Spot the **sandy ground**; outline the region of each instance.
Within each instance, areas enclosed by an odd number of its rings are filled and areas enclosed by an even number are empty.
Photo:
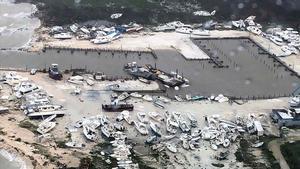
[[[175,49],[188,59],[205,59],[210,58],[206,54],[195,45],[194,45],[190,39],[190,35],[173,32],[165,33],[161,32],[155,33],[147,33],[143,32],[145,33],[124,34],[123,37],[108,44],[103,44],[99,45],[93,44],[89,41],[85,40],[76,40],[75,38],[67,40],[60,40],[54,39],[44,34],[40,35],[44,37],[42,38],[48,40],[41,42],[36,42],[30,50],[35,51],[40,50],[42,46],[56,47],[71,48],[90,49],[94,49],[117,50],[142,51],[149,51],[157,49],[170,49],[174,50]]]
[[[46,74],[38,74],[32,77],[26,73],[19,73],[23,76],[25,76],[39,85],[50,94],[54,96],[53,101],[64,106],[68,110],[68,114],[61,118],[56,119],[57,123],[56,127],[51,133],[56,140],[66,140],[66,127],[73,124],[82,117],[86,117],[103,114],[107,115],[111,120],[115,119],[118,113],[104,112],[101,109],[101,104],[109,101],[111,92],[98,90],[97,94],[88,92],[90,90],[83,87],[82,94],[78,96],[71,95],[70,92],[74,90],[74,85],[66,83],[65,80],[61,81],[56,81],[50,80]],[[146,112],[155,111],[163,113],[166,110],[171,111],[181,112],[184,117],[187,118],[186,113],[191,112],[196,116],[200,128],[205,127],[204,116],[218,114],[225,119],[232,120],[237,115],[247,117],[250,113],[256,115],[265,114],[267,117],[272,108],[281,108],[287,106],[288,98],[277,98],[279,99],[250,101],[242,105],[223,103],[212,103],[207,101],[197,102],[174,102],[167,104],[165,110],[159,109],[149,102],[143,101],[140,99],[129,99],[128,102],[135,104],[135,110],[131,113],[134,120],[137,120],[136,112]],[[33,153],[33,148],[31,144],[37,142],[37,136],[26,129],[22,129],[17,124],[26,117],[22,112],[12,111],[8,114],[0,115],[0,121],[5,122],[0,124],[0,126],[8,135],[0,135],[0,137],[3,141],[2,147],[7,147],[15,149],[23,156],[27,159],[34,159],[31,161],[36,161],[37,169],[46,164],[46,168],[55,168],[54,164],[44,162],[50,161],[42,155]],[[193,151],[185,151],[178,143],[179,153],[175,154],[168,152],[171,159],[175,159],[175,155],[186,160],[184,166],[173,164],[176,168],[199,168],[200,165],[203,168],[212,168],[211,163],[218,163],[214,156],[227,149],[221,148],[217,151],[212,150],[208,141],[202,141],[200,149]],[[61,157],[59,161],[70,166],[77,166],[79,161],[74,150],[70,149],[63,149],[56,147],[52,139],[41,143],[42,145],[46,146],[49,152],[53,155]],[[244,164],[236,162],[234,153],[237,148],[237,144],[233,144],[230,149],[230,154],[227,161],[221,162],[226,166],[223,168],[241,168]],[[85,154],[96,144],[85,140],[80,128],[77,132],[72,133],[72,139],[84,143],[87,147],[83,150],[76,151]],[[134,127],[127,126],[128,132],[126,132],[129,138],[139,140],[143,142],[146,138],[138,134]],[[271,125],[269,120],[265,125],[267,126]],[[22,138],[20,142],[16,141],[16,138]],[[99,143],[104,140],[99,136]],[[39,121],[33,120],[34,124]],[[8,119],[16,119],[10,121]],[[80,101],[81,98],[84,102]]]

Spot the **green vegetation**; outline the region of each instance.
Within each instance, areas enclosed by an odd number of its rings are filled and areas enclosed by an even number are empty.
[[[58,162],[57,159],[58,161],[58,157],[57,156],[53,156],[49,153],[48,149],[44,146],[36,143],[32,143],[32,145],[35,149],[33,152],[33,153],[40,154],[44,156],[48,159],[50,160],[50,162],[54,163],[54,162]]]
[[[257,169],[280,169],[280,166],[276,161],[272,154],[268,149],[267,145],[268,145],[268,140],[266,139],[263,141],[267,141],[267,142],[265,142],[262,148],[262,152],[264,156],[264,158],[271,164],[269,165],[265,164],[257,161],[256,157],[251,153],[251,149],[250,142],[245,139],[242,139],[240,142],[240,146],[235,154],[237,161],[242,162],[244,162],[245,167],[249,167]]]
[[[0,135],[6,135],[7,133],[3,131],[3,128],[0,128]]]
[[[281,151],[290,168],[291,169],[299,169],[300,163],[299,156],[300,158],[300,141],[298,141],[291,143],[287,143],[280,146]]]
[[[57,140],[59,141],[55,141],[55,142],[57,146],[57,147],[62,148],[67,148],[66,144],[65,146],[66,141],[64,140]]]
[[[34,124],[28,120],[25,119],[25,120],[20,121],[19,126],[19,127],[24,128],[25,128],[36,134],[37,134],[37,129],[38,127]]]

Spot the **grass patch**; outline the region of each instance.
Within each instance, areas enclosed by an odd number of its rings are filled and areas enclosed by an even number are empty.
[[[27,129],[36,134],[38,134],[37,129],[39,127],[28,120],[22,120],[21,122],[20,120],[19,127]]]
[[[257,169],[276,169],[271,167],[263,163],[257,161],[256,157],[251,153],[251,143],[249,142],[245,139],[241,139],[240,143],[240,147],[238,149],[235,153],[235,154],[237,161],[242,162],[243,162],[245,167],[249,167]]]
[[[299,157],[300,155],[300,141],[295,141],[297,142],[290,143],[286,143],[281,145],[280,148],[282,153],[290,168],[291,169],[299,169],[300,163]]]
[[[57,147],[62,148],[67,148],[66,143],[65,145],[66,141],[64,140],[57,140],[59,141],[55,141],[55,142],[57,146]]]
[[[53,156],[49,153],[48,149],[44,146],[36,143],[32,143],[33,147],[34,145],[35,151],[34,149],[33,153],[40,154],[44,156],[48,159],[53,163],[58,162],[58,160],[57,162],[58,158],[57,156]]]

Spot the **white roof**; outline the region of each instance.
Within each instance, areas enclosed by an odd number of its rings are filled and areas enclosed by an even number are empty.
[[[279,116],[283,119],[292,119],[294,118],[290,115],[286,113],[282,112],[278,112]]]

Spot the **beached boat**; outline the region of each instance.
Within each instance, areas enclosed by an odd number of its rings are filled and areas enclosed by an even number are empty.
[[[69,141],[71,142],[67,142],[64,144],[68,147],[75,148],[83,148],[84,146],[84,144],[76,142],[77,141]]]
[[[152,96],[146,94],[146,96],[145,94],[142,98],[146,101],[152,102],[153,100]]]
[[[83,132],[85,136],[88,140],[95,141],[97,138],[95,130],[91,128],[88,126],[83,125]]]
[[[193,30],[192,33],[192,35],[201,36],[210,36],[210,31],[208,30],[204,30],[196,29],[198,30]]]
[[[38,132],[41,134],[45,134],[52,130],[56,125],[56,123],[54,122],[42,122],[37,129],[37,133]]]
[[[172,134],[176,134],[177,132],[177,127],[174,126],[170,124],[170,119],[167,119],[166,122],[166,128],[167,132],[171,133]]]
[[[149,144],[153,144],[156,140],[157,142],[157,136],[153,135],[155,136],[150,136],[146,139],[145,143]]]
[[[125,110],[120,113],[122,114],[124,119],[127,123],[131,125],[132,123],[133,125],[133,120],[131,118],[129,111]]]
[[[173,153],[177,153],[177,149],[176,146],[170,143],[166,143],[166,146],[169,151]]]
[[[169,103],[172,101],[170,99],[163,96],[159,96],[158,95],[157,100],[164,102],[162,103]]]
[[[129,94],[131,95],[129,96],[137,98],[142,98],[144,96],[142,95],[137,92],[134,92]]]
[[[138,131],[139,132],[143,135],[147,135],[148,133],[147,125],[143,123],[139,122],[134,122],[135,126]]]
[[[192,33],[192,29],[190,28],[184,27],[180,27],[182,28],[177,28],[175,31],[179,33],[185,34],[189,34]]]
[[[155,134],[158,136],[161,136],[162,135],[160,126],[156,123],[150,121],[150,127],[154,133]]]
[[[178,95],[173,96],[175,97],[175,98],[178,102],[182,102],[184,100]]]
[[[142,123],[146,123],[146,125],[149,121],[149,120],[146,115],[146,113],[142,112],[138,112],[137,115],[138,120]]]
[[[108,138],[110,138],[112,134],[113,128],[109,125],[105,125],[101,127],[101,133]]]
[[[191,126],[192,127],[197,127],[197,121],[195,117],[192,113],[188,113],[187,115],[189,120],[190,120]]]
[[[248,26],[246,29],[250,32],[257,35],[260,35],[262,32],[258,27],[254,26]]]
[[[53,37],[53,38],[58,39],[71,39],[73,36],[69,33],[58,33],[60,34],[55,34]]]
[[[190,128],[185,120],[181,119],[180,121],[179,119],[179,126],[183,133],[184,132],[189,132],[190,130]]]
[[[160,122],[164,120],[162,119],[164,119],[162,115],[161,115],[157,112],[149,112],[148,114],[150,118],[151,118],[156,121]]]
[[[138,79],[141,83],[142,82],[146,84],[150,84],[151,82],[151,81],[141,77],[138,77]]]
[[[119,95],[117,99],[120,101],[122,101],[130,97],[130,96],[127,92],[123,92],[123,93]]]
[[[166,108],[165,107],[165,106],[161,101],[157,100],[153,102],[154,106],[158,107],[162,109]]]
[[[125,128],[122,123],[114,123],[114,128],[118,131],[124,131],[125,129]]]

